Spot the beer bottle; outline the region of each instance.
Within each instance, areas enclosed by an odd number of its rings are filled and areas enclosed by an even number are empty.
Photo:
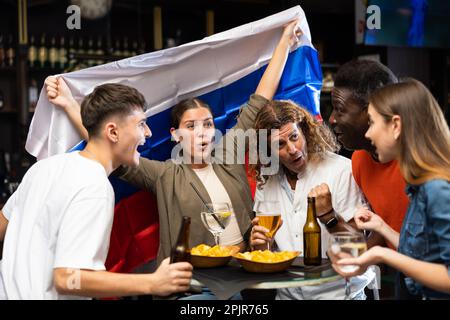
[[[303,228],[303,233],[304,265],[321,265],[321,229],[316,217],[315,197],[308,197],[307,219]]]
[[[189,234],[191,221],[191,217],[183,216],[182,224],[181,227],[176,244],[171,251],[171,257],[170,262],[173,263],[187,261],[185,262],[190,262]]]

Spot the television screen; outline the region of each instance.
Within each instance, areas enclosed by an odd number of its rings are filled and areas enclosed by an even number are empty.
[[[446,0],[367,0],[368,9],[372,5],[378,6],[379,10],[379,28],[370,29],[368,25],[377,17],[370,17],[374,14],[370,9],[366,16],[366,23],[364,37],[364,44],[371,45],[402,46],[421,47],[450,48],[450,1]]]

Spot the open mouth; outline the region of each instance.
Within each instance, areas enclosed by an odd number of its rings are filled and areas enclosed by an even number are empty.
[[[139,154],[141,153],[138,151],[139,147],[145,145],[145,140],[137,144],[136,149],[135,147],[135,152]]]
[[[301,154],[297,156],[298,157],[293,160],[292,161],[293,164],[296,164],[300,162],[304,159],[303,154]]]
[[[198,145],[199,149],[203,151],[210,145],[210,143],[205,141],[206,142],[203,142],[199,144]]]

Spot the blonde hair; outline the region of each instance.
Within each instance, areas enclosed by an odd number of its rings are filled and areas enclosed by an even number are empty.
[[[430,91],[420,82],[414,79],[406,79],[399,83],[386,86],[374,92],[370,99],[370,103],[379,114],[383,116],[386,122],[390,121],[395,114],[401,117],[401,132],[399,140],[400,148],[399,163],[402,174],[406,181],[411,184],[421,184],[433,179],[443,179],[450,182],[450,131],[440,107]]]
[[[272,100],[258,112],[254,126],[259,136],[261,129],[265,129],[269,132],[273,129],[279,129],[283,126],[290,123],[296,123],[305,138],[307,147],[307,160],[315,161],[323,158],[327,152],[335,152],[339,150],[339,146],[334,135],[328,127],[322,123],[314,119],[309,112],[292,101],[288,100]],[[257,181],[258,187],[262,187],[265,183],[268,177],[261,175],[261,163],[259,157],[256,164],[250,165],[250,169]],[[269,149],[267,154],[271,154]],[[257,139],[259,145],[260,139]]]

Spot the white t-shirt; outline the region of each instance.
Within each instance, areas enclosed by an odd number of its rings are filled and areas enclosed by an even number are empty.
[[[209,165],[203,168],[199,169],[193,169],[203,184],[209,195],[212,203],[229,203],[232,210],[232,204],[228,194],[226,190],[214,171],[213,167],[209,163]],[[220,245],[235,245],[241,243],[243,240],[234,212],[232,211],[231,221],[220,236]]]
[[[328,185],[331,192],[333,209],[346,221],[351,220],[359,207],[365,205],[366,202],[353,177],[351,169],[351,160],[332,153],[327,153],[326,158],[317,163],[309,162],[303,173],[299,174],[295,190],[292,190],[283,171],[270,177],[262,190],[257,189],[255,196],[255,208],[258,201],[267,200],[276,200],[280,201],[283,224],[274,237],[276,245],[280,251],[299,251],[303,252],[303,227],[305,223],[307,214],[307,195],[311,189],[323,183]],[[321,292],[321,297],[325,296],[322,291],[327,291],[337,284],[327,284],[322,286],[308,287],[303,287],[303,293],[300,288],[279,290],[278,299],[284,291],[286,297],[301,299],[314,296],[306,292],[311,288],[311,292]],[[321,223],[322,258],[326,258],[330,235],[325,226]],[[360,291],[373,279],[374,275],[372,271],[367,279],[363,276],[363,281],[355,280],[358,284],[356,291]],[[328,299],[336,298],[337,294],[333,293]],[[342,289],[343,295],[343,284],[336,286]]]
[[[114,209],[114,192],[103,167],[97,162],[83,157],[76,152],[54,156],[38,162],[29,169],[19,187],[2,209],[4,215],[9,221],[4,242],[3,257],[1,263],[0,296],[9,299],[78,299],[78,297],[58,295],[53,283],[53,268],[71,268],[71,282],[75,287],[78,282],[76,269],[105,270],[104,262],[107,256]]]

